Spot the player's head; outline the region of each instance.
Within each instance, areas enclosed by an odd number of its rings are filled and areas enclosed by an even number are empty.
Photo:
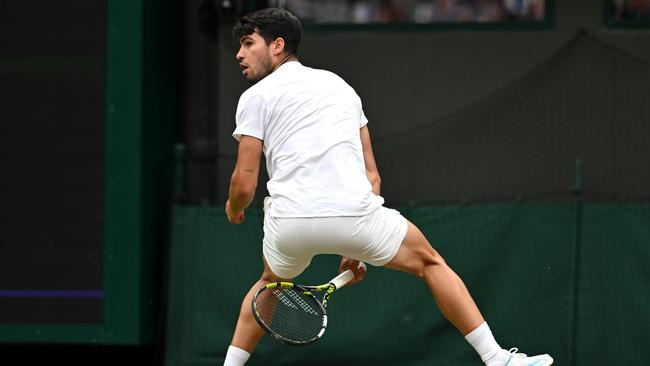
[[[260,80],[272,72],[279,62],[291,56],[297,56],[298,50],[302,35],[302,26],[300,20],[285,9],[273,8],[266,8],[249,14],[243,17],[236,23],[233,33],[235,38],[239,41],[241,46],[236,56],[242,68],[243,75],[250,81],[255,82]]]

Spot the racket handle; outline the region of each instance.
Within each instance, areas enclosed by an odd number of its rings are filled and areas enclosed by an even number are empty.
[[[337,289],[339,289],[344,286],[350,281],[354,278],[354,273],[349,269],[341,273],[336,277],[329,282],[334,285]]]

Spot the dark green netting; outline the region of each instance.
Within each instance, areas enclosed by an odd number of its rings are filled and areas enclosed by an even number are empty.
[[[583,225],[579,267],[576,341],[576,365],[647,365],[648,335],[650,331],[650,205],[599,204],[586,206],[582,218]]]
[[[578,365],[645,365],[644,351],[650,318],[647,305],[650,301],[650,204],[616,204],[534,203],[519,202],[504,204],[464,205],[402,209],[403,214],[421,228],[432,243],[465,281],[503,347],[517,346],[529,353],[550,352],[559,365],[567,365],[574,356]],[[307,348],[292,348],[265,337],[248,365],[348,365],[365,364],[388,365],[481,365],[480,360],[458,332],[442,317],[424,284],[408,275],[371,267],[367,279],[360,285],[337,292],[329,309],[331,323],[323,340]],[[229,225],[220,208],[176,207],[174,219],[167,340],[167,365],[213,365],[222,362],[236,321],[242,296],[261,273],[261,211],[249,209],[244,226]],[[308,271],[298,278],[301,283],[319,283],[335,274],[338,258],[331,256],[316,257]]]

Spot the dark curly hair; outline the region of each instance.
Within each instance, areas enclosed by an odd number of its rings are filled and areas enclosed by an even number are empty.
[[[302,37],[302,25],[299,19],[285,9],[277,8],[266,8],[248,14],[242,17],[235,25],[233,31],[233,35],[237,41],[247,35],[257,32],[265,41],[267,45],[278,38],[283,38],[285,42],[285,50],[292,55],[297,56],[298,52],[298,48]]]

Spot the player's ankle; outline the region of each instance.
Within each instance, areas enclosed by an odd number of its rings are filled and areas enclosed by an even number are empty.
[[[496,341],[489,327],[485,321],[481,325],[465,336],[466,340],[472,345],[486,365],[492,366],[488,362],[502,350]]]
[[[250,353],[240,348],[231,345],[228,349],[224,362],[224,366],[242,366],[246,363],[250,356]]]

